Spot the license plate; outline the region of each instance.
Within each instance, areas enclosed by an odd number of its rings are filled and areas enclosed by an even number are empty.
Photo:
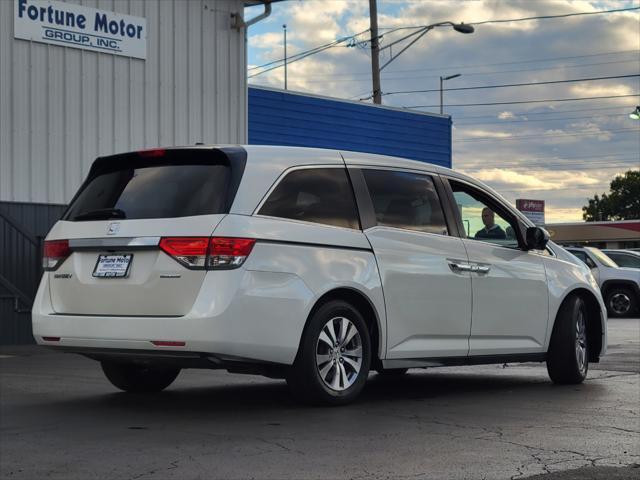
[[[93,277],[106,278],[122,278],[128,276],[130,266],[133,254],[124,254],[120,255],[99,255],[96,265],[93,272]]]

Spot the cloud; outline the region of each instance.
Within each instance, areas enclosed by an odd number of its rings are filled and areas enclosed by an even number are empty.
[[[512,136],[512,134],[508,132],[504,132],[491,130],[479,129],[474,129],[468,130],[464,129],[463,132],[465,136],[460,138],[473,137],[477,137],[500,138],[508,138]]]
[[[511,106],[444,107],[455,123],[453,146],[453,166],[482,178],[510,199],[527,194],[542,197],[562,215],[573,215],[580,221],[580,208],[589,196],[606,191],[614,174],[637,165],[640,148],[637,132],[611,132],[629,128],[628,115],[639,99],[631,97],[573,102],[524,103]],[[439,76],[461,73],[461,77],[446,83],[448,88],[557,80],[639,73],[639,37],[637,12],[532,21],[478,25],[473,35],[462,35],[447,27],[429,32],[383,71],[382,88],[385,92],[409,90],[438,90]],[[295,53],[369,28],[368,2],[361,0],[275,2],[270,23],[260,22],[249,31],[249,53],[252,64],[265,63],[282,57],[282,23],[288,23],[289,52]],[[445,20],[472,22],[486,20],[581,12],[624,7],[631,3],[602,0],[485,0],[454,2],[448,0],[392,1],[378,1],[379,23],[383,33],[382,46],[392,43],[407,31],[390,32],[384,28],[424,25]],[[367,32],[358,37],[358,46],[333,48],[288,66],[289,89],[348,99],[366,97],[371,95],[370,53]],[[637,78],[588,82],[445,92],[445,104],[485,103],[634,94],[640,90]],[[438,92],[383,96],[386,106],[439,105]],[[251,79],[251,83],[283,87],[283,72],[281,68]],[[437,112],[438,107],[420,109]],[[386,49],[382,59],[390,58]]]
[[[597,85],[593,84],[585,85],[587,84],[578,84],[580,85],[575,85],[570,88],[570,93],[574,96],[583,96],[587,97],[594,96],[630,95],[636,93],[638,89],[634,90],[630,85],[622,84],[618,84],[614,85],[608,84]]]
[[[524,190],[536,190],[540,191],[561,189],[569,187],[575,188],[600,184],[600,180],[584,172],[578,173],[574,171],[559,171],[547,172],[541,171],[534,173],[523,173],[515,170],[503,169],[482,169],[474,172],[470,172],[475,178],[496,185],[510,188],[515,187]]]
[[[282,48],[283,42],[283,36],[282,32],[267,32],[262,34],[250,36],[248,40],[249,47],[260,49],[272,49],[277,46]]]
[[[545,224],[560,223],[573,222],[577,221],[582,220],[582,207],[564,208],[560,208],[550,205],[545,204]]]

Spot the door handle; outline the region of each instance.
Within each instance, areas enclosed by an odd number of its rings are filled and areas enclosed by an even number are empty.
[[[489,272],[491,268],[490,266],[485,266],[475,265],[473,266],[472,267],[472,271],[478,273],[487,273]]]
[[[473,267],[471,265],[462,263],[454,262],[449,262],[450,269],[455,273],[465,272],[469,272],[473,271]]]

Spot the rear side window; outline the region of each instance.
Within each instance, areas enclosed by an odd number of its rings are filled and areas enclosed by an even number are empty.
[[[137,219],[167,218],[200,215],[227,213],[229,202],[228,194],[231,172],[230,166],[224,162],[190,162],[185,158],[180,163],[136,162],[135,157],[126,162],[120,161],[108,162],[89,179],[72,203],[65,216],[65,220],[76,221],[108,219],[112,218]]]
[[[444,234],[448,233],[441,204],[431,176],[407,172],[382,170],[364,169],[363,173],[370,193],[378,225],[414,230],[429,233]]]
[[[264,215],[355,229],[359,229],[359,222],[353,193],[345,168],[309,168],[292,171],[282,180],[271,194],[258,213]]]

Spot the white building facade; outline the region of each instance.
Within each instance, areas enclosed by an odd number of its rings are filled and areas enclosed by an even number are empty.
[[[42,0],[1,0],[0,5],[0,202],[68,203],[86,175],[95,157],[136,149],[198,143],[247,143],[247,93],[245,31],[241,20],[246,2],[241,0],[71,0],[66,2]]]

